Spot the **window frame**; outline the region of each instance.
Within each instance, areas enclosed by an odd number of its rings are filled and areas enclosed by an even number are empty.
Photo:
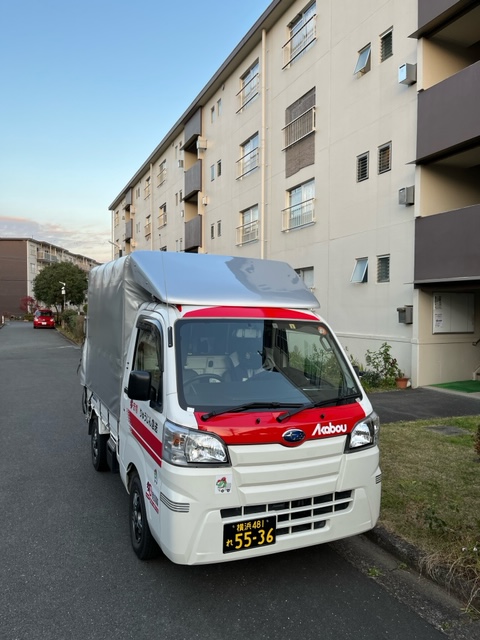
[[[358,57],[356,67],[355,65],[354,75],[361,74],[363,75],[371,70],[371,43],[369,43],[358,51]]]
[[[351,275],[350,282],[356,284],[363,284],[368,282],[368,257],[356,258],[354,268]]]
[[[288,41],[283,45],[284,61],[283,70],[294,62],[313,46],[316,40],[316,29],[317,11],[316,0],[314,0],[306,5],[302,11],[297,14],[291,22],[287,25],[288,33]]]
[[[237,179],[243,178],[259,167],[259,155],[260,141],[259,132],[257,131],[256,133],[242,143],[240,147],[241,156],[237,162],[238,172]]]
[[[237,94],[237,96],[240,105],[237,114],[241,111],[253,100],[259,95],[259,59],[258,57],[242,76],[240,76],[240,89]]]
[[[315,215],[315,178],[312,178],[287,190],[286,194],[288,205],[282,212],[282,230],[283,232],[307,226],[316,222]],[[298,195],[301,199],[296,201]]]
[[[382,34],[380,36],[380,62],[383,62],[393,56],[393,27],[391,27]],[[388,47],[385,46],[388,45]]]
[[[391,141],[383,144],[378,147],[378,153],[377,170],[379,175],[389,172],[392,168],[392,142]],[[388,157],[388,161],[385,163],[385,157]]]
[[[240,224],[236,229],[236,245],[239,246],[253,242],[258,241],[259,237],[259,207],[257,203],[248,208],[240,211]]]
[[[357,183],[362,182],[369,179],[369,150],[357,156],[356,161],[356,179]],[[365,159],[366,164],[362,169],[362,163]]]
[[[377,283],[381,284],[390,282],[390,254],[384,254],[377,256]],[[381,272],[387,274],[381,277]]]

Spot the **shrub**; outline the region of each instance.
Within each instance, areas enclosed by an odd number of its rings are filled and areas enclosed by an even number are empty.
[[[404,376],[400,368],[396,359],[391,356],[391,345],[385,342],[381,346],[377,351],[367,350],[365,360],[369,369],[362,377],[362,382],[370,373],[370,385],[374,380],[379,383],[371,386],[395,386],[395,380]]]

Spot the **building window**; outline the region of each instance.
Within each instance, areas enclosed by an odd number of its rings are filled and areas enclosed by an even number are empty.
[[[217,237],[221,237],[222,233],[222,225],[221,221],[217,221]]]
[[[259,166],[259,137],[258,132],[242,144],[240,148],[241,156],[237,162],[238,170],[238,179],[249,173]]]
[[[316,39],[316,2],[312,2],[288,25],[289,31],[289,39],[283,47],[284,53],[284,68],[290,64],[312,46]]]
[[[356,66],[354,71],[354,75],[359,73],[363,74],[370,71],[371,47],[370,43],[358,52],[358,58]]]
[[[222,173],[222,163],[220,159],[218,162],[217,160],[217,177],[220,177]]]
[[[159,171],[157,177],[157,184],[158,186],[164,183],[166,179],[166,159],[159,164]]]
[[[160,250],[161,251],[165,251],[166,253],[167,249],[167,246],[165,245],[161,247]]]
[[[350,281],[353,283],[366,283],[368,280],[368,260],[367,256],[362,258],[357,258],[356,262]]]
[[[210,178],[212,182],[215,178],[215,166],[213,163],[210,168]]]
[[[363,181],[369,178],[369,153],[367,152],[358,156],[357,157],[357,182]]]
[[[382,256],[377,256],[377,282],[380,283],[390,282],[390,255],[386,255]]]
[[[210,112],[210,117],[211,123],[213,123],[215,119],[215,106],[212,106]]]
[[[150,215],[146,217],[146,222],[144,230],[144,234],[146,238],[150,236],[151,234],[152,228],[151,221],[151,217]]]
[[[141,231],[141,224],[142,223],[138,222],[137,221],[135,229],[136,235],[139,235]]]
[[[159,227],[163,227],[166,226],[167,222],[167,207],[165,202],[164,204],[159,207],[159,211],[158,224]]]
[[[387,172],[391,170],[391,148],[392,146],[390,142],[383,145],[378,148],[378,173],[381,174]]]
[[[254,99],[259,94],[259,61],[257,59],[244,75],[242,75],[240,79],[240,90],[237,95],[239,99],[240,106],[238,110],[239,111],[246,107],[248,103]]]
[[[220,117],[222,113],[222,100],[221,98],[217,100],[217,113],[218,117]]]
[[[315,213],[314,209],[315,195],[315,181],[311,180],[294,188],[287,192],[289,206],[282,211],[282,231],[286,231],[307,225],[315,222]]]
[[[137,199],[140,198],[141,192],[140,186],[139,185],[136,189],[136,197]]]
[[[148,198],[150,195],[151,181],[151,177],[149,176],[145,178],[144,194],[144,198]]]
[[[210,238],[213,239],[215,238],[215,224],[211,224],[211,229]]]
[[[240,213],[240,225],[236,230],[236,244],[241,246],[241,245],[258,240],[259,225],[258,216],[259,218],[258,205],[255,205],[247,209]]]
[[[114,215],[114,226],[118,226],[119,222],[119,211],[117,210]]]
[[[380,36],[380,44],[381,62],[385,61],[385,60],[393,55],[393,29],[389,29],[389,30]]]

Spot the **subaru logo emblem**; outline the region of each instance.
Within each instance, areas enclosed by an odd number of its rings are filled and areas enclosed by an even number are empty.
[[[284,432],[282,436],[285,441],[293,444],[297,444],[304,440],[306,436],[304,432],[300,429],[290,429]]]

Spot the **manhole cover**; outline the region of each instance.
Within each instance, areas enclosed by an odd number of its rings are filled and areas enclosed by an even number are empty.
[[[429,430],[445,435],[449,436],[462,435],[469,434],[470,432],[464,429],[455,426],[441,425],[426,427]]]

